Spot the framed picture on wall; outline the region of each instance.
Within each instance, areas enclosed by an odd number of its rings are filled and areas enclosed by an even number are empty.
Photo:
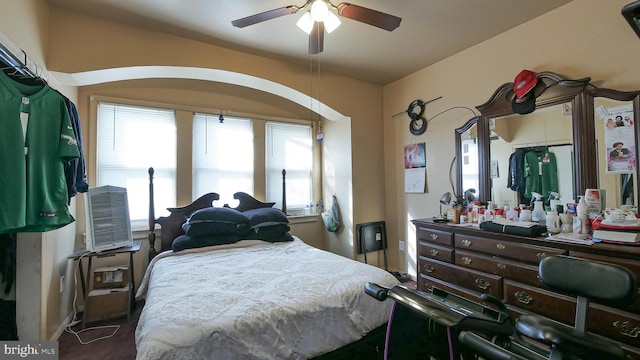
[[[409,144],[404,146],[404,157],[405,169],[418,168],[422,167],[426,167],[426,162],[425,143]]]

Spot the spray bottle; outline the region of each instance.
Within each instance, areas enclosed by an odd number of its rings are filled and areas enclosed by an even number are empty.
[[[550,191],[549,194],[549,205],[551,210],[554,211],[558,211],[558,205],[562,205],[561,204],[560,196],[558,192],[554,192]]]
[[[532,221],[537,222],[541,225],[545,225],[545,214],[542,199],[542,195],[533,191],[531,194],[532,196],[533,209],[532,214]]]

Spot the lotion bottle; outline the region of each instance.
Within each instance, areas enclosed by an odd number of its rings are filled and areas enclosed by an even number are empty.
[[[583,196],[579,196],[578,204],[576,210],[577,216],[580,220],[581,226],[580,234],[588,234],[590,230],[589,217],[588,213],[589,211],[589,207],[586,201]]]

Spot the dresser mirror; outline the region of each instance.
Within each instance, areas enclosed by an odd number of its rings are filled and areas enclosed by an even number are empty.
[[[535,159],[536,167],[535,172],[548,176],[548,181],[543,181],[540,189],[535,191],[547,198],[546,194],[552,192],[554,197],[561,200],[565,204],[573,201],[575,192],[574,185],[572,117],[571,104],[566,103],[540,108],[530,114],[525,115],[515,114],[492,118],[489,124],[490,128],[491,190],[491,198],[496,205],[516,206],[521,203],[529,205],[532,199],[531,193],[532,189],[527,189],[522,172],[526,169],[518,169],[511,163],[511,159],[516,157],[525,158],[528,165]]]
[[[486,103],[476,107],[482,115],[472,120],[477,134],[478,164],[478,186],[476,196],[483,203],[491,199],[498,205],[502,205],[506,202],[511,205],[530,201],[530,197],[526,197],[507,187],[509,176],[509,158],[517,149],[526,149],[537,150],[541,152],[540,160],[546,162],[550,157],[555,157],[558,174],[558,195],[563,202],[569,202],[586,189],[595,186],[595,169],[584,165],[588,163],[583,156],[584,149],[590,146],[588,139],[593,139],[593,121],[585,122],[583,93],[591,78],[574,80],[565,78],[552,72],[539,72],[537,76],[538,82],[542,82],[544,91],[537,96],[535,111],[525,115],[518,114],[513,111],[512,102],[514,95],[512,82],[506,83],[499,87]],[[463,135],[468,129],[464,128],[456,129],[457,175],[456,195],[461,196],[466,189],[463,184],[463,180],[468,174],[462,170]]]
[[[638,205],[638,186],[637,182],[638,172],[637,160],[638,128],[637,124],[640,92],[624,92],[608,89],[595,89],[586,92],[587,116],[593,119],[595,138],[594,156],[597,160],[593,162],[597,176],[597,188],[605,190],[604,207],[619,207],[623,205]]]

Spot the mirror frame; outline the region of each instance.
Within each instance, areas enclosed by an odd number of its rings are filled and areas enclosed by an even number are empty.
[[[594,152],[595,134],[593,123],[593,110],[590,116],[584,116],[588,113],[586,108],[584,90],[592,79],[588,77],[575,80],[569,79],[552,72],[540,72],[536,74],[539,81],[544,81],[548,87],[545,92],[536,99],[536,109],[570,102],[572,106],[573,143],[575,171],[574,182],[574,190],[577,194],[584,193],[585,189],[594,187],[597,183],[597,177],[596,166],[585,160],[589,158],[589,153]],[[482,114],[477,118],[472,119],[464,126],[456,130],[456,184],[456,195],[461,197],[462,193],[461,185],[462,181],[461,171],[462,167],[460,153],[460,137],[463,129],[471,122],[477,120],[478,141],[479,181],[478,198],[480,202],[485,203],[491,199],[491,179],[490,132],[489,125],[490,119],[515,114],[510,103],[514,95],[514,85],[511,81],[498,87],[488,101],[475,107]]]
[[[463,134],[477,124],[481,116],[477,116],[470,119],[461,127],[455,129],[455,139],[456,173],[455,194],[457,199],[461,199],[463,193],[465,189],[462,189],[462,184],[463,180],[461,175],[462,173],[462,134]],[[478,147],[478,162],[480,163],[482,160],[481,156],[485,155],[480,150],[479,143],[477,143]],[[479,139],[479,133],[477,137]],[[475,189],[478,191],[480,189]]]
[[[640,124],[637,123],[640,118],[640,90],[634,91],[622,91],[606,88],[598,88],[585,91],[585,104],[584,115],[585,121],[593,123],[588,140],[592,144],[596,144],[595,129],[595,98],[601,97],[618,101],[628,101],[632,102],[635,126],[635,138],[636,154],[638,153],[640,134]],[[596,161],[591,161],[584,165],[587,174],[591,177],[593,181],[588,183],[589,188],[599,188],[599,180],[598,167]],[[597,159],[597,151],[595,146],[588,146],[583,149],[585,158]],[[640,165],[636,165],[635,181],[636,189],[640,189],[638,181],[640,174]],[[635,193],[634,204],[637,205],[640,201],[640,194]]]

